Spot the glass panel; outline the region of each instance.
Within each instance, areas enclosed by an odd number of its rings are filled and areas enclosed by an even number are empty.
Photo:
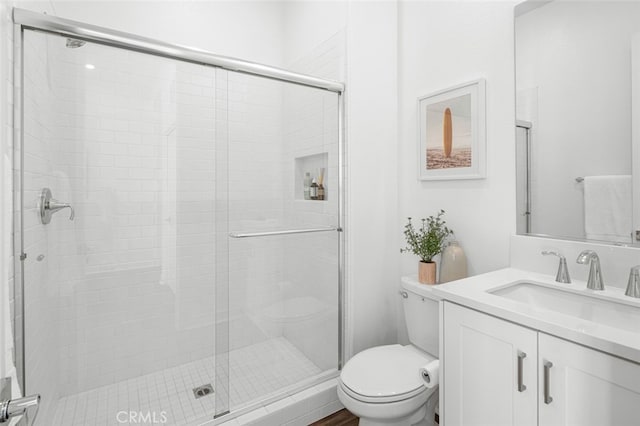
[[[226,166],[226,152],[218,159],[216,149],[226,145],[226,129],[217,129],[226,116],[219,117],[216,96],[227,89],[218,85],[216,69],[26,30],[24,37],[23,236],[27,258],[24,263],[26,391],[43,395],[38,425],[103,424],[119,422],[176,424],[214,417],[218,406],[228,410],[228,392],[218,394],[218,388],[229,388],[225,378],[215,377],[215,366],[225,366],[225,356],[214,356],[225,349],[228,336],[221,336],[222,347],[216,348],[215,334],[224,329],[227,302],[216,299],[218,295],[226,296],[227,229],[225,200],[221,212],[216,205],[226,194],[226,181],[215,182],[222,172],[215,166],[222,161]],[[54,198],[73,207],[76,217],[71,221],[68,207],[53,213],[49,224],[42,224],[38,207],[42,188],[50,188]]]
[[[216,398],[215,402],[216,416],[224,415],[230,411],[229,358],[229,280],[228,257],[229,244],[228,239],[228,100],[228,80],[227,71],[217,70],[216,75],[216,213],[216,258],[215,306],[216,312],[215,347]]]
[[[290,235],[234,238],[229,241],[230,405],[232,410],[249,406],[267,398],[309,385],[338,371],[338,262],[339,233],[333,231]],[[229,228],[232,234],[338,226],[338,97],[336,93],[229,72]],[[321,183],[324,193],[323,200],[305,199],[305,174],[317,190]]]

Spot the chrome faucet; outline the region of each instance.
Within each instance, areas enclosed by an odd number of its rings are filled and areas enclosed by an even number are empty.
[[[640,298],[640,265],[631,268],[625,295],[636,298]]]
[[[35,413],[30,424],[33,425],[38,411],[40,400],[40,395],[37,394],[22,398],[17,398],[13,400],[4,400],[0,402],[0,423],[9,422],[12,418],[24,415],[29,408],[36,407]]]
[[[579,254],[576,260],[577,263],[582,264],[590,263],[590,269],[587,282],[587,288],[593,290],[604,290],[604,284],[598,255],[594,251],[590,250],[585,250]]]
[[[553,251],[549,251],[545,250],[540,253],[545,256],[549,255],[553,255],[559,257],[559,264],[556,276],[556,282],[565,283],[571,283],[571,281],[567,265],[566,258],[562,255],[557,252]]]
[[[41,192],[39,204],[39,208],[41,220],[42,224],[46,224],[50,223],[52,214],[62,209],[66,208],[70,208],[70,215],[69,220],[74,220],[75,214],[73,207],[68,203],[62,203],[57,200],[52,198],[52,194],[50,188],[43,188]]]
[[[19,424],[27,424],[34,425],[38,412],[40,400],[40,395],[38,394],[20,398],[11,399],[12,380],[8,377],[0,378],[0,423],[9,423],[17,418],[21,416],[28,417],[18,421]],[[34,407],[35,411],[32,418],[28,410]]]

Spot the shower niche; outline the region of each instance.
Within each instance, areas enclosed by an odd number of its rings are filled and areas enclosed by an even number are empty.
[[[301,156],[295,158],[294,187],[295,194],[294,199],[298,201],[303,201],[314,202],[325,201],[329,200],[331,188],[327,187],[329,182],[328,175],[329,170],[328,165],[328,152],[322,152],[314,154]],[[313,200],[305,198],[304,187],[305,173],[310,173],[310,178],[315,180],[319,185],[321,181],[324,188],[324,200]]]

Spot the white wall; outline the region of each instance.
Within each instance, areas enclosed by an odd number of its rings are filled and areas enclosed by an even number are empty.
[[[53,8],[53,13],[57,16],[127,32],[164,41],[202,49],[224,55],[275,66],[283,65],[283,33],[284,23],[281,3],[277,1],[111,1],[48,0],[49,2],[21,0],[19,7],[40,11],[46,10],[50,3]]]
[[[398,219],[393,227],[399,236],[407,217],[420,218],[437,213],[440,208],[446,211],[445,218],[467,255],[469,275],[477,274],[507,266],[509,258],[509,236],[515,231],[514,108],[513,41],[513,2],[450,2],[446,1],[415,2],[401,1],[399,11],[399,98],[398,189],[400,210]],[[417,176],[416,119],[417,97],[478,78],[486,78],[487,156],[486,179],[454,181],[418,181]],[[416,274],[417,258],[403,253],[401,264],[402,275]]]
[[[577,176],[631,174],[631,41],[634,34],[640,31],[640,2],[573,2],[555,1],[517,17],[516,57],[518,102],[516,110],[518,119],[532,121],[532,233],[584,238],[584,216],[583,185],[575,182]]]
[[[347,25],[348,1],[322,1],[306,0],[304,1],[288,1],[283,4],[284,18],[284,48],[284,64],[288,69],[292,64],[294,65],[323,43],[337,33],[344,30]],[[343,78],[343,75],[337,76],[324,75],[323,77],[332,79]],[[298,72],[310,72],[310,70],[298,70]]]
[[[347,183],[348,192],[347,211],[347,237],[348,305],[347,318],[352,344],[351,350],[355,353],[367,347],[396,342],[396,328],[393,319],[396,314],[395,297],[400,279],[398,259],[400,245],[397,210],[398,201],[397,100],[397,59],[398,47],[397,5],[395,1],[375,2],[349,2],[347,37]]]

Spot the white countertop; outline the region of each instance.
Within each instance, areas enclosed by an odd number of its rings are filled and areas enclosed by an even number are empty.
[[[555,283],[555,277],[512,268],[506,268],[495,271],[444,284],[432,286],[418,284],[413,277],[404,277],[402,282],[411,283],[411,288],[417,293],[426,296],[435,295],[444,300],[458,304],[552,335],[609,353],[640,363],[640,322],[636,327],[631,324],[628,330],[624,330],[534,306],[489,293],[488,290],[493,290],[520,281],[539,283],[544,286],[613,301],[640,308],[640,300],[625,296],[623,289],[612,287],[607,288],[603,291],[586,290],[586,282],[577,280],[570,284]]]

